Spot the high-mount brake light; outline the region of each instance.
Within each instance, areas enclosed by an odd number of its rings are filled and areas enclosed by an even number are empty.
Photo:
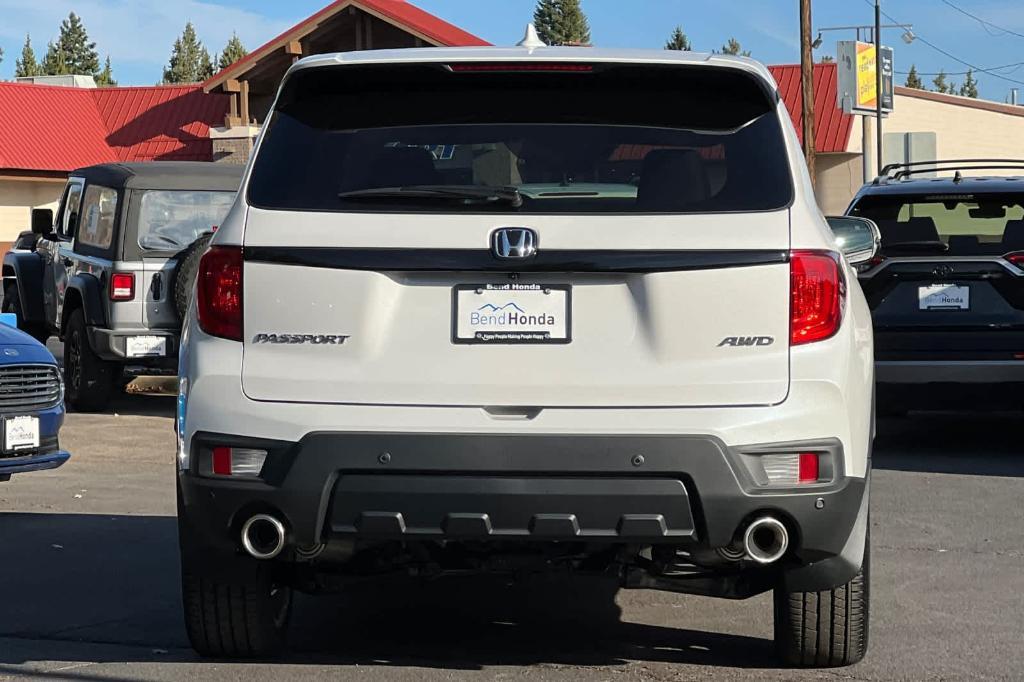
[[[448,65],[450,70],[457,73],[478,72],[502,72],[506,73],[527,72],[565,72],[588,73],[593,71],[593,66],[589,64],[563,63],[499,63],[460,63]]]
[[[199,326],[206,334],[240,342],[243,337],[242,285],[243,259],[241,248],[236,246],[213,246],[201,257],[197,282],[197,309]]]
[[[828,339],[836,334],[841,324],[845,302],[846,288],[838,254],[826,251],[804,251],[798,250],[791,253],[790,344],[795,346]]]

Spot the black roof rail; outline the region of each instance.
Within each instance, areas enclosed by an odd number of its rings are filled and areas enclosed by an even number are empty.
[[[893,163],[883,167],[880,174],[872,183],[877,185],[889,180],[898,180],[918,174],[936,171],[991,170],[1012,170],[1019,169],[1024,170],[1024,159],[956,159]]]

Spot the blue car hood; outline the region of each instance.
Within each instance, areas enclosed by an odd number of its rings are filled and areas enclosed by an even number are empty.
[[[24,332],[0,323],[0,366],[5,365],[30,363],[37,364],[56,364],[55,358],[46,347]]]

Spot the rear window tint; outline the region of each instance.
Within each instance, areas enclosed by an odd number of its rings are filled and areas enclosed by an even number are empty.
[[[214,232],[226,216],[235,198],[236,192],[215,191],[148,190],[143,194],[140,204],[138,243],[140,248],[147,251],[179,251],[187,247],[202,236]]]
[[[790,204],[792,188],[784,138],[772,97],[750,76],[737,71],[705,68],[597,67],[590,73],[453,73],[441,65],[414,66],[318,68],[299,72],[286,84],[256,157],[248,191],[249,203],[260,208],[325,211],[485,211],[543,213],[689,213],[775,210]],[[521,199],[515,202],[487,196],[486,188],[514,190]],[[415,196],[378,190],[427,187],[432,192]]]
[[[915,195],[900,196],[880,195],[863,197],[851,210],[851,214],[872,219],[878,224],[882,237],[882,249],[888,253],[911,252],[932,252],[960,256],[1002,255],[1011,251],[1024,250],[1024,195],[1012,194],[985,193],[981,194]]]

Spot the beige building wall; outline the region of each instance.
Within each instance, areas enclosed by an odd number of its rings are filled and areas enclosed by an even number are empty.
[[[817,202],[823,213],[828,216],[843,214],[853,195],[862,187],[863,172],[860,154],[846,153],[848,154],[817,154],[815,161],[816,176],[815,191]]]
[[[29,230],[31,226],[31,209],[36,208],[49,208],[55,210],[66,181],[62,179],[13,179],[0,176],[0,244],[13,242],[20,232]]]

